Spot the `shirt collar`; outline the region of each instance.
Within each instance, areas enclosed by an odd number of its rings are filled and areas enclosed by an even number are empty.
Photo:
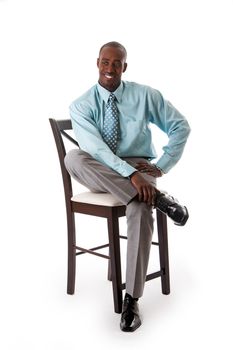
[[[97,84],[97,88],[100,95],[107,104],[109,97],[109,95],[112,93],[103,87],[98,83]],[[117,102],[121,102],[123,91],[123,83],[121,80],[121,83],[118,88],[114,91],[113,92],[114,96],[115,95]]]

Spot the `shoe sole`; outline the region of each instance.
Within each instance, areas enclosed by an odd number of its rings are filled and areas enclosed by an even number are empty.
[[[124,328],[120,327],[123,332],[133,332],[140,327],[142,323],[140,322],[135,328],[131,328],[131,327],[123,329]]]

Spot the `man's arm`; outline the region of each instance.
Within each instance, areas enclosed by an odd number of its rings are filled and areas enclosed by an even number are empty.
[[[166,133],[169,139],[168,144],[162,148],[164,152],[155,165],[165,173],[166,173],[178,162],[181,157],[188,137],[190,132],[190,127],[186,119],[170,102],[165,100],[162,95],[158,91],[154,90],[154,94],[152,97],[152,104],[153,108],[152,113],[151,122],[157,125],[160,129]]]
[[[85,106],[80,107],[73,103],[70,107],[70,113],[72,122],[72,126],[76,137],[81,149],[88,153],[95,159],[99,161],[117,172],[124,177],[127,177],[133,173],[136,169],[120,158],[114,154],[105,142],[104,142],[95,122],[91,116],[91,111]]]

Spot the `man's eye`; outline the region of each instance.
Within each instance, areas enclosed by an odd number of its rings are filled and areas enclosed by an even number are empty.
[[[121,63],[115,63],[115,67],[118,68],[122,67],[121,66]]]
[[[106,61],[102,61],[102,64],[106,66],[107,64],[108,66],[108,62]]]

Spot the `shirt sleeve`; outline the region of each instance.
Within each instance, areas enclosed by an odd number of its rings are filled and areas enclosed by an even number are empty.
[[[124,177],[127,177],[137,170],[113,153],[106,143],[103,140],[95,121],[92,117],[91,109],[84,105],[78,105],[77,103],[73,102],[70,107],[70,112],[73,130],[76,138],[82,150],[90,154],[93,158],[107,166],[117,172]]]
[[[167,134],[169,140],[167,144],[163,148],[163,153],[156,163],[157,166],[165,173],[166,173],[178,162],[181,157],[188,137],[191,130],[189,125],[185,117],[168,101],[166,101],[160,93],[161,92],[156,91],[156,95],[152,96],[152,104],[154,104],[153,109],[156,112],[152,112],[151,122],[155,124],[163,131]]]

